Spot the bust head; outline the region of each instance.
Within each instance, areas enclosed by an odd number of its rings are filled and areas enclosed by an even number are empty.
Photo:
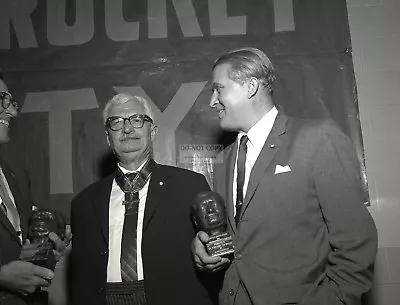
[[[225,209],[224,202],[222,198],[218,193],[208,191],[199,193],[196,197],[195,202],[192,206],[192,219],[194,223],[197,227],[203,231],[207,232],[209,235],[213,235],[221,233],[226,229],[226,214]]]

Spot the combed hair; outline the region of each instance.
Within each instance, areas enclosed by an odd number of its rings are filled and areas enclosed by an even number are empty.
[[[241,84],[252,77],[258,78],[264,88],[266,88],[269,94],[273,94],[273,86],[276,78],[274,72],[274,68],[270,60],[264,52],[256,48],[242,48],[240,49],[234,50],[220,57],[214,62],[213,69],[217,66],[226,63],[230,64],[229,75],[230,79]]]
[[[149,103],[146,99],[140,96],[134,96],[128,93],[119,93],[112,97],[107,103],[103,111],[103,122],[105,123],[108,117],[108,113],[111,106],[119,104],[124,104],[131,101],[136,102],[139,104],[143,105],[145,109],[145,114],[149,116],[153,121],[154,123],[154,116]]]

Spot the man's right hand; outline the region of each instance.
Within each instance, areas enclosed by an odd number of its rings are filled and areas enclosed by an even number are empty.
[[[230,262],[229,258],[218,257],[220,256],[214,257],[209,255],[206,250],[205,243],[208,242],[209,238],[208,234],[202,231],[199,231],[196,236],[192,242],[192,252],[193,258],[197,268],[202,271],[215,272],[224,269]]]
[[[1,266],[0,273],[0,287],[3,287],[13,291],[16,291],[24,295],[32,293],[39,287],[46,287],[50,285],[51,281],[55,274],[50,270],[33,264],[29,262],[21,261],[12,261],[5,265]]]

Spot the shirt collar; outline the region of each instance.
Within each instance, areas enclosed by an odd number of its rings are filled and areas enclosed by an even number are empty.
[[[250,143],[255,149],[261,150],[264,145],[269,134],[273,126],[276,117],[278,113],[278,109],[274,106],[271,110],[260,119],[255,125],[251,127],[247,134]],[[238,136],[238,141],[246,133],[240,132]]]
[[[146,160],[137,168],[138,169],[134,171],[128,170],[121,166],[120,163],[117,164],[118,166],[124,174],[132,173],[137,172],[138,172],[142,169],[145,164],[147,160]]]

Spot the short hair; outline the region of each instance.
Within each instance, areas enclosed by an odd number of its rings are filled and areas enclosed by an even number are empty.
[[[108,113],[110,108],[114,105],[120,104],[124,104],[132,101],[137,103],[143,105],[143,106],[145,110],[145,114],[149,116],[153,121],[154,123],[154,116],[149,103],[146,99],[140,96],[134,96],[128,93],[119,93],[112,97],[107,103],[103,111],[103,122],[105,123],[108,117]]]
[[[214,62],[213,69],[217,66],[226,63],[230,64],[229,74],[228,75],[231,80],[242,84],[247,80],[253,77],[257,78],[261,83],[264,88],[266,88],[269,94],[273,94],[273,85],[276,79],[273,66],[270,60],[264,52],[256,48],[242,48],[231,51],[221,56]]]

